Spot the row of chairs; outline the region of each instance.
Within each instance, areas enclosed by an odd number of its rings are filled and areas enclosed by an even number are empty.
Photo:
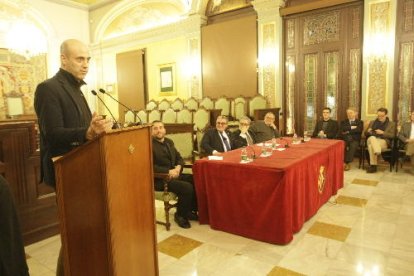
[[[228,98],[224,96],[214,99],[206,97],[199,99],[192,97],[184,101],[184,100],[178,98],[170,102],[169,100],[163,99],[159,101],[151,100],[146,104],[146,111],[151,111],[157,109],[160,111],[166,111],[170,109],[177,111],[187,108],[189,111],[194,111],[204,107],[206,110],[221,109],[221,115],[225,115],[236,119],[236,120],[247,114],[254,117],[254,110],[267,108],[268,106],[267,100],[261,95],[257,95],[251,98],[241,96],[234,98]]]
[[[397,173],[398,171],[398,167],[402,168],[404,163],[407,159],[406,154],[404,147],[405,145],[398,138],[397,134],[391,141],[390,147],[385,150],[381,152],[382,159],[388,163],[390,172],[392,172],[394,168]],[[359,168],[365,169],[365,161],[369,166],[369,156],[367,148],[366,138],[362,137],[359,150]]]

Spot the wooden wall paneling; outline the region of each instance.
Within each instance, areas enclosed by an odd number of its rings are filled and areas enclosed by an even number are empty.
[[[51,236],[58,233],[57,209],[54,190],[43,183],[40,183],[40,157],[36,147],[37,135],[34,121],[2,121],[0,124],[0,162],[3,164],[1,172],[10,184],[14,197],[20,218],[23,237],[25,244],[29,244]]]

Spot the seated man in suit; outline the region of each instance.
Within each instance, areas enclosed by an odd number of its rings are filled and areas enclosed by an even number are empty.
[[[258,121],[254,122],[250,128],[251,132],[256,136],[256,141],[254,142],[258,143],[270,140],[274,138],[280,137],[280,136],[279,132],[275,124],[275,115],[271,112],[269,112],[265,114],[264,119],[263,121]]]
[[[357,113],[355,108],[349,107],[346,111],[347,115],[347,119],[343,120],[340,124],[339,137],[345,141],[345,146],[344,161],[345,165],[344,170],[346,171],[350,170],[350,163],[353,161],[354,155],[360,143],[361,136],[363,129],[363,122],[356,117]]]
[[[9,185],[2,175],[0,175],[0,275],[5,276],[28,276],[29,274],[24,248],[20,227],[15,205],[13,201],[12,194],[10,190]]]
[[[329,107],[325,107],[322,111],[322,120],[319,120],[316,125],[313,133],[312,137],[321,138],[334,139],[337,137],[338,131],[338,125],[337,121],[330,118],[331,114],[331,110]]]
[[[239,119],[239,129],[237,130],[233,133],[233,140],[234,148],[240,148],[255,144],[255,134],[249,129],[250,127],[251,119],[246,116],[244,116]]]
[[[379,108],[377,111],[377,119],[370,121],[367,130],[365,131],[365,135],[367,138],[367,147],[369,155],[370,161],[370,165],[367,169],[367,173],[375,173],[377,170],[377,160],[378,156],[383,151],[391,146],[391,141],[395,136],[395,123],[390,121],[387,116],[388,110],[385,108]]]
[[[182,170],[184,162],[180,154],[176,149],[172,140],[165,137],[166,131],[164,125],[161,121],[154,121],[151,128],[152,136],[154,173],[168,173],[171,180],[168,183],[168,190],[178,195],[178,204],[174,219],[179,226],[183,228],[190,228],[191,226],[188,220],[198,220],[196,198],[192,175],[188,175],[182,174]],[[156,191],[162,191],[164,188],[162,179],[155,179],[154,182]]]
[[[210,155],[220,155],[224,152],[229,151],[233,149],[233,144],[230,132],[227,131],[228,121],[227,117],[221,115],[216,118],[216,128],[209,129],[204,135],[201,142],[201,148],[204,153]]]
[[[404,144],[404,148],[406,151],[406,155],[410,157],[410,159],[412,166],[412,171],[414,174],[414,111],[412,111],[410,115],[410,121],[408,122],[404,122],[399,133],[398,137],[400,141]]]

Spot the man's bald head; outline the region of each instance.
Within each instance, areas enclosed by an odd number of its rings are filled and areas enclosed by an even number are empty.
[[[70,73],[78,80],[83,80],[87,73],[89,68],[89,62],[90,58],[89,51],[87,45],[80,41],[75,39],[69,39],[64,41],[61,45],[60,50],[61,64],[61,68]]]

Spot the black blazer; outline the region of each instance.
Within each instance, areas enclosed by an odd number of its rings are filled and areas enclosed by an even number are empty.
[[[336,120],[329,119],[327,122],[328,122],[328,124],[326,132],[325,132],[327,140],[328,139],[334,139],[337,137],[338,133],[338,124]],[[318,121],[315,127],[312,137],[318,137],[318,133],[322,130],[323,120],[319,120],[321,121]]]
[[[74,84],[72,81],[73,76],[61,69],[54,77],[39,84],[36,89],[35,94],[34,105],[38,119],[40,131],[40,148],[42,175],[42,179],[47,185],[55,186],[55,182],[54,167],[52,162],[52,158],[66,153],[86,141],[86,133],[92,117],[91,113],[85,99],[83,99],[85,107],[80,106],[79,101],[79,85]]]
[[[170,169],[174,169],[176,165],[181,165],[182,168],[184,164],[183,159],[180,154],[175,147],[174,143],[171,139],[164,137],[164,143],[162,143],[157,140],[153,138],[152,142],[153,162],[154,168],[153,167],[154,173],[168,173]],[[154,183],[157,190],[162,190],[163,184],[163,179],[154,179]]]
[[[234,148],[235,149],[239,148],[246,147],[248,144],[246,139],[240,136],[241,131],[238,129],[232,133],[232,137]],[[253,141],[254,145],[256,142],[256,137],[254,132],[252,132],[249,128],[248,132]]]
[[[352,125],[350,123],[349,119],[348,119],[341,121],[338,136],[340,138],[347,142],[356,141],[360,141],[362,132],[363,132],[363,121],[356,118],[353,123]],[[355,127],[357,128],[351,129],[351,126],[357,126]]]
[[[218,151],[219,152],[225,152],[222,141],[216,128],[212,128],[212,129],[207,130],[203,137],[201,142],[201,146],[202,152],[206,154],[211,155],[214,150]],[[232,135],[227,130],[226,133],[230,140],[229,142],[231,149],[234,149],[233,141],[232,140]]]

